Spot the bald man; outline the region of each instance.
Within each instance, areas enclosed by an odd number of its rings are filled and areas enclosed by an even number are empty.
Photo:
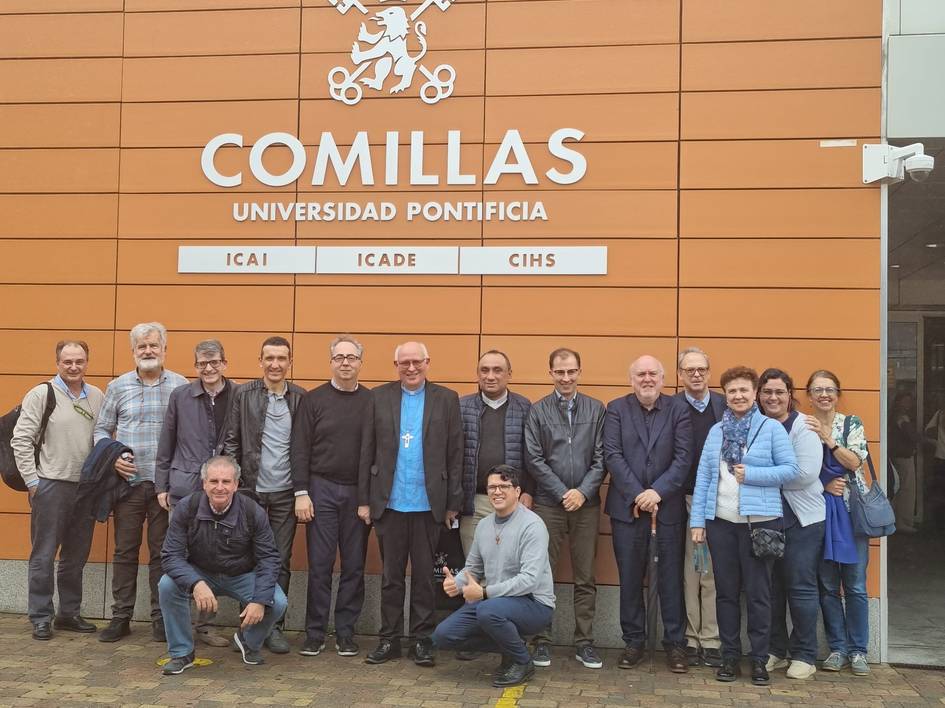
[[[603,436],[604,455],[611,482],[605,510],[611,519],[613,544],[620,580],[620,617],[625,649],[617,664],[621,668],[633,668],[645,656],[646,626],[643,598],[643,581],[648,560],[652,514],[657,516],[657,542],[659,557],[657,585],[663,623],[663,641],[670,670],[676,673],[687,673],[682,567],[683,536],[685,529],[684,486],[690,465],[692,424],[684,402],[662,393],[665,369],[656,358],[645,354],[630,365],[631,393],[613,401],[607,407]]]
[[[381,622],[379,645],[365,658],[368,664],[379,664],[401,656],[400,632],[403,627],[407,561],[411,563],[410,626],[404,633],[409,642],[411,658],[420,666],[432,666],[435,662],[432,635],[434,628],[435,596],[433,562],[440,529],[455,524],[462,506],[463,433],[458,393],[426,380],[431,357],[422,342],[407,342],[396,347],[393,361],[398,380],[373,388],[373,399],[366,414],[359,468],[358,514],[365,523],[374,523],[382,559]]]

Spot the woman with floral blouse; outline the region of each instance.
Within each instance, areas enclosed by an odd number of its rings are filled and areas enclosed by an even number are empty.
[[[866,588],[866,572],[868,560],[868,538],[854,534],[849,511],[849,484],[856,484],[863,493],[867,490],[862,467],[867,455],[867,441],[862,421],[856,416],[839,413],[836,407],[842,392],[838,377],[830,371],[821,370],[813,372],[808,381],[807,390],[813,410],[809,425],[820,438],[824,448],[824,457],[821,477],[827,504],[827,514],[823,561],[819,573],[821,607],[830,653],[822,666],[824,670],[839,671],[849,665],[854,675],[865,676],[870,672],[866,659],[868,636],[869,609]]]

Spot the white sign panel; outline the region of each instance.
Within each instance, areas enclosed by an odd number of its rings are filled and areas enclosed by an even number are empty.
[[[573,247],[569,246],[547,247],[460,247],[460,274],[502,275],[605,275],[607,271],[607,246]]]
[[[458,247],[413,247],[409,246],[397,247],[366,246],[364,247],[319,247],[317,270],[318,274],[365,274],[369,273],[388,274],[456,274],[458,270]]]
[[[178,273],[314,273],[316,262],[316,247],[276,246],[179,246]]]

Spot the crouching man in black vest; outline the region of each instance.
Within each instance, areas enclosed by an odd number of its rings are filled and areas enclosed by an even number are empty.
[[[260,506],[245,495],[236,493],[241,470],[232,457],[216,456],[208,460],[201,469],[203,492],[196,492],[182,499],[176,507],[162,550],[162,563],[164,574],[159,583],[160,602],[165,622],[170,660],[163,668],[164,675],[179,674],[194,664],[194,647],[191,629],[191,599],[203,612],[217,612],[217,594],[227,595],[238,600],[245,608],[240,615],[242,622],[234,637],[234,642],[241,652],[244,663],[254,665],[264,663],[259,649],[275,624],[285,612],[288,600],[276,581],[282,561],[267,516]]]

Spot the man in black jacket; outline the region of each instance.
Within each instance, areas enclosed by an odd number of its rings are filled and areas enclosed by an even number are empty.
[[[242,469],[241,491],[248,494],[259,503],[266,512],[282,559],[279,581],[281,589],[288,595],[291,551],[296,529],[295,496],[293,489],[290,448],[292,423],[305,392],[302,388],[285,380],[293,362],[290,343],[284,337],[272,336],[263,341],[259,362],[263,377],[246,383],[233,394],[223,452],[233,457]],[[290,647],[279,623],[266,640],[266,647],[274,653],[289,653]]]
[[[458,396],[454,391],[426,380],[430,359],[424,343],[408,342],[397,346],[393,360],[400,379],[373,389],[373,400],[366,416],[359,473],[359,516],[366,522],[374,521],[383,567],[380,640],[365,662],[378,665],[401,655],[399,635],[404,620],[405,575],[408,558],[411,564],[410,635],[416,640],[410,652],[416,664],[431,667],[435,662],[431,636],[434,629],[435,594],[433,566],[441,523],[453,528],[462,505],[462,471],[463,435]]]
[[[159,583],[160,604],[165,621],[170,659],[163,669],[165,675],[179,674],[194,664],[194,646],[191,631],[191,598],[201,612],[216,612],[218,594],[231,596],[245,606],[240,615],[242,622],[233,639],[246,664],[256,665],[263,663],[259,650],[272,628],[285,612],[288,600],[276,581],[280,566],[280,556],[265,512],[246,495],[236,494],[240,474],[239,467],[231,457],[218,456],[210,459],[202,466],[203,491],[187,496],[178,504],[165,539],[161,555],[164,574]]]

